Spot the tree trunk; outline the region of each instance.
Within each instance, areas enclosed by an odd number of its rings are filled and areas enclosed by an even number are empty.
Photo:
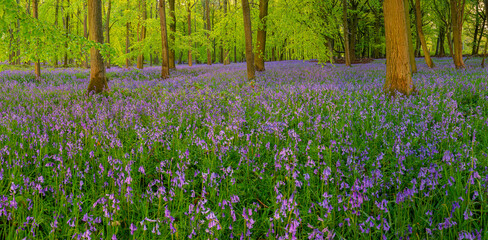
[[[205,0],[205,8],[206,26],[206,30],[208,31],[206,34],[208,44],[209,43],[210,43],[210,36],[209,32],[211,31],[210,18],[210,2],[209,0]],[[207,65],[212,65],[212,57],[211,53],[210,44],[207,47]]]
[[[237,36],[235,33],[234,46],[234,62],[237,63]],[[235,11],[237,11],[237,0],[234,0]],[[235,21],[234,32],[237,32],[237,21]]]
[[[228,48],[227,44],[224,39],[223,46],[224,44],[224,65],[226,65],[230,64],[229,54],[229,50],[226,48]],[[224,16],[227,17],[228,0],[224,0]],[[225,36],[227,36],[227,24],[226,22],[225,29]]]
[[[463,45],[462,40],[462,28],[464,12],[464,0],[450,0],[451,16],[451,22],[453,33],[453,40],[454,50],[453,59],[456,69],[461,69],[465,68],[465,65],[462,56]]]
[[[415,59],[415,55],[413,45],[411,29],[411,24],[409,11],[409,7],[408,0],[401,0],[403,1],[405,6],[404,6],[406,22],[408,42],[408,47],[410,61],[412,74],[417,72],[417,68]]]
[[[384,91],[391,96],[395,96],[397,91],[408,96],[414,91],[414,86],[412,81],[411,66],[409,62],[407,27],[409,26],[406,21],[404,0],[384,0],[383,5],[383,9],[385,21],[385,29],[386,51],[387,58],[386,61],[386,81],[384,87]]]
[[[129,48],[130,46],[130,21],[127,21],[126,26],[126,54],[128,55],[130,52]],[[127,56],[126,59],[125,67],[128,69],[129,69],[131,64],[130,61],[129,56]],[[127,6],[126,10],[128,11],[130,8],[130,0],[127,0]]]
[[[146,8],[147,8],[146,4],[146,0],[141,0],[140,2],[142,18],[141,26],[140,39],[141,42],[144,41],[144,40],[146,36],[146,26],[147,12]],[[143,69],[144,67],[144,54],[142,51],[142,49],[140,49],[141,53],[140,54],[137,58],[137,68],[139,69]]]
[[[359,21],[358,17],[358,13],[356,13],[357,9],[357,2],[354,2],[352,10],[354,11],[353,15],[352,13],[350,19],[351,21],[349,26],[348,24],[349,38],[349,49],[350,59],[351,65],[356,59],[356,44],[358,28],[358,21]]]
[[[484,27],[486,23],[486,16],[484,20],[483,18],[483,22],[481,28],[481,32],[480,32],[476,46],[476,49],[475,54],[478,54],[479,53],[479,49],[481,44],[481,40],[483,36],[484,31]]]
[[[488,40],[488,36],[487,36],[485,44],[484,52],[483,56],[482,65],[483,69],[485,66],[485,59],[487,54]],[[484,8],[485,14],[485,19],[488,18],[488,0],[483,0],[484,4],[485,10]]]
[[[187,9],[187,16],[188,32],[189,42],[188,59],[188,65],[191,66],[192,66],[192,50],[191,31],[191,0],[188,0]]]
[[[334,45],[333,40],[334,42],[333,38],[327,38],[327,43],[329,54],[329,62],[333,64],[335,61],[334,62],[333,47],[333,43]]]
[[[439,38],[439,54],[438,56],[442,57],[446,56],[445,47],[444,45],[445,41],[446,34],[446,30],[444,26],[443,25],[440,29]]]
[[[269,0],[260,0],[259,7],[259,11],[260,11],[259,15],[260,23],[258,26],[257,37],[257,51],[255,55],[255,63],[256,71],[260,72],[265,71],[265,63],[264,58],[266,43],[266,20],[268,12],[268,6]]]
[[[161,28],[162,50],[162,61],[161,78],[164,79],[169,78],[169,51],[168,46],[167,29],[166,25],[165,4],[165,0],[159,0],[159,4],[160,24]]]
[[[415,0],[415,5],[416,19],[418,36],[419,36],[426,63],[429,67],[429,68],[433,68],[434,64],[430,56],[430,52],[427,46],[424,35],[422,27],[422,20],[421,11],[420,0]]]
[[[106,43],[109,44],[110,44],[110,20],[111,4],[111,0],[108,0],[108,4],[106,18]],[[107,65],[107,69],[110,68],[110,54],[108,54]]]
[[[380,14],[376,14],[375,16],[374,33],[374,45],[373,54],[373,58],[379,58],[380,56],[380,30],[381,18]]]
[[[170,34],[169,36],[171,48],[169,50],[169,68],[172,69],[176,68],[175,63],[175,49],[176,45],[175,40],[176,28],[176,24],[175,5],[175,0],[169,0],[169,11],[170,17],[172,21],[169,25],[170,30]]]
[[[344,39],[344,55],[346,67],[347,66],[351,67],[351,61],[350,56],[351,56],[350,52],[349,35],[350,35],[348,26],[347,9],[348,1],[346,0],[342,0],[343,6],[343,19]]]
[[[35,68],[35,72],[36,80],[40,81],[41,77],[41,72],[40,61],[38,56],[36,53]],[[38,19],[38,0],[32,0],[32,17],[36,19]],[[38,52],[40,47],[39,44],[39,42],[36,38],[36,52]]]
[[[475,20],[474,33],[472,45],[472,53],[470,54],[474,55],[477,54],[476,48],[477,50],[477,45],[478,31],[480,22],[479,15],[479,2],[478,0],[476,1],[475,14]],[[480,27],[483,28],[483,26]]]
[[[244,22],[245,38],[246,61],[247,65],[247,72],[248,80],[253,80],[255,76],[254,60],[252,40],[252,33],[251,22],[250,9],[248,0],[242,0],[243,18]]]
[[[64,66],[65,68],[68,67],[68,40],[66,40],[65,43],[65,47],[64,62]],[[68,39],[69,31],[69,22],[70,18],[69,17],[69,13],[66,13],[65,21],[65,25],[66,35],[65,34],[66,39]],[[67,1],[68,7],[70,4],[69,0]]]
[[[55,14],[54,25],[57,29],[58,25],[58,21],[59,7],[59,0],[56,0],[55,7]],[[57,53],[55,53],[54,58],[54,68],[58,67],[58,58]]]
[[[98,49],[92,47],[90,51],[91,66],[90,71],[90,80],[87,92],[88,96],[93,92],[98,94],[104,91],[108,91],[108,81],[106,77],[106,73],[102,57]],[[88,8],[89,30],[89,34],[90,40],[103,44],[103,36],[102,13],[102,5],[101,0],[88,0]]]

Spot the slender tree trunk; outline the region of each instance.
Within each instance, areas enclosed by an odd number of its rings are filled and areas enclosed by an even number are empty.
[[[237,34],[235,34],[234,43],[234,62],[237,63]],[[234,8],[236,12],[237,10],[237,0],[234,0]],[[237,21],[235,21],[234,29],[234,33],[237,32]]]
[[[37,80],[39,81],[41,78],[41,72],[40,61],[38,55],[36,55],[35,69],[35,73],[36,79]],[[38,0],[32,0],[32,17],[36,19],[38,19]],[[36,40],[36,52],[39,51],[40,45],[39,47],[39,42],[40,41]]]
[[[409,56],[410,60],[412,74],[417,72],[417,68],[415,59],[415,55],[413,45],[411,29],[411,24],[409,11],[409,7],[408,0],[402,0],[404,3],[405,16],[407,25],[406,24],[407,29],[408,45]]]
[[[436,56],[444,57],[446,55],[445,50],[445,45],[444,47],[446,32],[444,25],[439,28],[439,49],[438,56],[436,53]]]
[[[161,28],[162,50],[162,61],[161,78],[164,79],[169,78],[169,54],[168,43],[167,32],[165,6],[165,0],[159,0],[159,4],[160,24]]]
[[[57,29],[58,26],[58,22],[59,8],[59,0],[56,0],[55,5],[55,14],[54,25]],[[54,56],[54,68],[58,67],[58,57],[57,52]]]
[[[390,95],[395,96],[397,91],[408,96],[414,91],[414,86],[412,81],[411,66],[409,62],[407,27],[409,26],[406,21],[404,0],[384,0],[383,5],[383,9],[385,21],[386,56],[387,54],[386,65],[386,81],[384,87],[384,91]]]
[[[484,69],[485,65],[485,59],[487,54],[488,42],[488,37],[487,35],[486,39],[484,51],[482,63],[482,66]],[[488,18],[488,0],[485,0],[483,1],[484,3],[485,19]]]
[[[188,0],[187,9],[187,16],[188,32],[189,42],[188,59],[188,65],[191,66],[192,66],[192,50],[191,31],[191,0]]]
[[[375,15],[374,34],[374,45],[373,54],[373,58],[379,58],[380,56],[380,33],[381,35],[380,30],[381,18],[380,14],[376,13]]]
[[[209,0],[205,0],[205,9],[206,25],[206,29],[208,32],[206,33],[207,41],[208,42],[210,42],[210,36],[209,32],[211,31],[210,18],[210,2]],[[212,65],[212,58],[210,46],[209,44],[207,47],[207,65]]]
[[[483,22],[481,28],[481,32],[480,32],[476,46],[476,49],[475,54],[478,54],[479,53],[479,49],[481,44],[481,42],[483,35],[484,31],[484,27],[486,23],[486,16],[484,20],[483,18]]]
[[[127,56],[130,52],[129,47],[130,49],[130,21],[127,21],[126,26],[126,47],[125,49],[126,51]],[[125,66],[128,70],[129,69],[131,64],[130,61],[129,56],[126,57]],[[128,11],[130,8],[130,0],[127,0],[127,5],[126,10]]]
[[[170,24],[169,23],[170,32],[169,36],[171,48],[169,50],[169,68],[172,69],[176,68],[175,63],[175,50],[176,44],[175,40],[176,28],[176,24],[175,5],[175,0],[169,0],[169,12],[171,20],[172,20]]]
[[[84,3],[84,13],[83,30],[83,34],[84,38],[88,39],[88,21],[86,7],[86,3]],[[83,67],[85,68],[88,68],[89,66],[88,58],[89,59],[87,54],[83,54],[85,55],[85,59],[83,63]]]
[[[224,47],[223,46],[224,52],[224,65],[226,65],[230,64],[229,54],[228,45],[226,44],[228,44],[224,39],[223,43]],[[228,0],[224,0],[223,4],[224,6],[224,16],[227,17]],[[227,22],[225,25],[225,36],[229,35],[228,34],[227,27]]]
[[[259,7],[259,12],[260,10],[259,16],[260,22],[259,27],[257,33],[257,51],[255,55],[255,61],[256,71],[265,71],[265,63],[264,59],[266,46],[266,27],[266,20],[268,12],[268,6],[269,0],[260,0]]]
[[[451,37],[452,29],[452,28],[449,24],[448,30],[446,34],[448,36],[446,36],[448,44],[449,52],[449,56],[452,57],[453,57],[454,52],[453,47],[453,42]]]
[[[478,30],[480,26],[479,27],[480,22],[479,15],[479,0],[476,1],[475,14],[475,20],[474,33],[472,47],[472,53],[470,54],[474,55],[478,52],[476,52],[477,46]],[[482,29],[485,26],[481,26]]]
[[[252,40],[252,33],[251,22],[250,9],[248,0],[242,0],[243,17],[244,21],[245,39],[246,44],[245,51],[246,49],[246,54],[247,72],[248,80],[253,80],[255,76],[254,60]]]
[[[462,28],[464,12],[464,6],[465,0],[450,0],[451,16],[451,22],[453,33],[453,40],[454,50],[453,59],[456,69],[461,69],[465,68],[464,62],[462,56],[463,45],[462,40]]]
[[[65,36],[66,38],[67,39],[70,32],[69,25],[69,19],[70,21],[69,13],[66,13],[65,22],[65,26],[66,34]],[[64,62],[64,66],[65,68],[68,67],[68,39],[65,42],[65,47]],[[70,3],[69,0],[67,0],[67,4],[69,7]]]
[[[350,59],[351,65],[356,59],[356,43],[358,28],[358,15],[358,13],[351,14],[351,23],[348,27],[349,35],[349,49]],[[357,11],[357,6],[358,5],[354,4],[354,8],[351,10],[356,11]]]
[[[90,80],[87,92],[89,96],[92,92],[96,93],[100,93],[103,91],[108,91],[108,81],[106,77],[106,71],[104,65],[103,59],[98,49],[92,47],[90,51],[91,66],[90,71]],[[89,34],[90,40],[103,44],[103,36],[102,13],[102,5],[101,0],[88,0],[88,8],[89,30]]]
[[[351,57],[350,50],[349,37],[350,35],[348,25],[347,11],[348,5],[348,0],[342,0],[343,6],[343,19],[344,39],[344,55],[346,67],[347,66],[351,67],[351,62],[350,55]]]
[[[333,40],[334,42],[333,38],[327,38],[326,41],[327,39],[327,43],[329,54],[329,62],[331,63],[335,63],[333,51],[333,43],[334,45]]]
[[[110,44],[110,20],[111,4],[111,0],[108,0],[108,4],[106,18],[106,25],[105,23],[106,31],[106,43],[109,44]],[[110,67],[111,62],[110,59],[110,54],[108,54],[107,65],[107,69],[111,68]]]
[[[142,20],[141,25],[140,40],[141,42],[145,40],[146,34],[146,27],[147,11],[146,0],[141,0],[140,4],[141,8]],[[137,68],[139,69],[143,69],[144,67],[144,54],[141,48],[141,52],[137,59]]]
[[[427,46],[424,35],[422,27],[422,20],[421,11],[420,0],[415,0],[415,5],[416,19],[418,36],[419,36],[422,47],[422,49],[424,53],[426,64],[430,67],[428,68],[433,68],[434,64],[430,56],[430,52]]]

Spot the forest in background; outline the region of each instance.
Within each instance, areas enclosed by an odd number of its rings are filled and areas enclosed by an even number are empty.
[[[158,1],[102,0],[102,17],[104,44],[98,44],[89,40],[87,1],[80,0],[0,0],[0,61],[7,61],[11,64],[22,64],[39,60],[44,65],[69,67],[89,67],[89,48],[98,46],[108,68],[112,65],[143,68],[142,63],[155,66],[161,62],[161,39]],[[266,48],[263,55],[265,60],[272,61],[296,59],[305,60],[316,59],[322,62],[343,58],[346,51],[354,64],[362,58],[385,58],[384,16],[381,1],[363,0],[277,0],[261,1],[267,3],[266,17],[260,18],[260,0],[249,0],[254,44],[256,42],[257,32],[266,23]],[[240,0],[171,0],[166,3],[170,56],[170,63],[188,64],[190,54],[192,63],[220,63],[245,61],[245,37]],[[461,38],[463,54],[477,55],[484,53],[486,46],[486,17],[483,0],[424,0],[418,1],[421,14],[420,26],[416,21],[416,1],[407,1],[412,48],[416,57],[424,55],[421,45],[419,30],[421,24],[428,52],[435,56],[450,56],[454,48],[455,37],[451,14],[453,3],[459,2],[463,10]],[[33,17],[34,7],[38,13],[38,20]],[[344,46],[347,41],[349,50]]]

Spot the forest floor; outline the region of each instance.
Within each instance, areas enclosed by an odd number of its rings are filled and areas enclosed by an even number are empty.
[[[412,76],[420,94],[409,98],[388,99],[382,92],[385,75],[384,59],[348,68],[342,65],[321,66],[316,63],[292,61],[266,63],[267,70],[250,82],[245,79],[245,64],[178,66],[167,81],[158,79],[160,67],[149,67],[141,70],[108,69],[110,91],[106,95],[86,97],[89,70],[75,69],[43,70],[43,80],[35,83],[32,70],[3,70],[0,77],[0,239],[72,239],[108,238],[125,239],[227,239],[231,238],[270,239],[395,239],[404,238],[461,239],[488,238],[488,97],[487,70],[480,67],[481,58],[469,59],[466,70],[455,70],[451,58],[435,59],[437,67],[429,70],[422,59],[417,59],[419,72]]]

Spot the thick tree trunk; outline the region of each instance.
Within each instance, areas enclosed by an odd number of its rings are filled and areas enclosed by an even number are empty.
[[[173,70],[176,66],[175,65],[175,50],[176,42],[175,44],[176,24],[175,5],[175,0],[169,0],[169,11],[170,17],[172,21],[169,25],[170,31],[170,36],[169,36],[171,48],[169,50],[169,68]]]
[[[192,50],[191,31],[191,0],[189,0],[187,6],[187,18],[188,32],[189,42],[188,59],[188,65],[191,66],[192,66]]]
[[[463,45],[462,40],[462,27],[464,12],[464,0],[450,0],[451,16],[451,22],[453,33],[453,44],[454,46],[453,59],[456,69],[461,69],[465,68],[464,62],[462,56]]]
[[[445,47],[444,45],[445,41],[446,31],[444,26],[441,26],[439,29],[439,44],[438,42],[439,49],[438,56],[436,53],[436,57],[437,56],[443,57],[446,56]]]
[[[347,9],[348,5],[348,1],[346,0],[342,0],[343,6],[343,19],[344,39],[344,55],[346,67],[347,66],[351,67],[351,62],[350,55],[351,57],[350,50],[349,37],[350,35],[348,26]]]
[[[37,55],[36,54],[35,67],[35,72],[36,80],[38,80],[38,82],[41,78],[41,72],[40,61]],[[32,0],[32,17],[36,19],[38,19],[38,0]],[[36,40],[36,48],[40,48],[38,40]],[[36,51],[39,51],[39,49],[36,49]]]
[[[408,47],[410,61],[412,74],[417,72],[417,68],[415,59],[415,55],[413,45],[411,29],[411,24],[409,11],[409,7],[408,0],[401,0],[404,2],[404,6],[406,22],[407,25],[406,26],[408,41]]]
[[[98,49],[92,47],[90,51],[91,66],[90,71],[90,80],[87,92],[89,96],[92,92],[96,93],[100,93],[103,91],[108,91],[108,81],[106,77],[106,71],[104,66],[103,59]],[[102,5],[101,0],[88,0],[88,8],[89,30],[89,34],[90,40],[103,44],[103,36],[102,13]]]
[[[259,27],[257,33],[257,51],[255,55],[255,63],[256,71],[265,71],[265,61],[264,61],[266,42],[266,20],[268,12],[268,6],[269,0],[260,0],[259,7],[260,12],[259,15],[260,22]]]
[[[159,4],[160,24],[161,28],[162,50],[162,61],[161,78],[164,79],[169,78],[169,56],[168,41],[167,34],[165,6],[165,0],[159,0]]]
[[[250,9],[248,0],[242,0],[243,18],[244,22],[245,38],[246,61],[247,65],[247,72],[248,80],[250,80],[254,79],[255,75],[254,60],[252,40],[252,33],[251,22]]]
[[[416,19],[418,36],[419,36],[422,47],[422,49],[424,53],[426,64],[430,67],[428,68],[433,68],[434,64],[430,56],[430,52],[427,46],[422,27],[422,20],[421,11],[420,0],[415,0],[415,5]]]
[[[109,44],[110,44],[110,20],[111,4],[111,0],[108,0],[108,4],[106,18],[106,43]],[[110,63],[111,65],[110,58],[110,54],[108,54],[107,65],[107,69],[110,68]]]
[[[386,81],[384,87],[384,91],[391,96],[395,96],[397,91],[408,96],[414,91],[414,86],[412,82],[411,66],[409,62],[407,27],[409,26],[406,21],[404,0],[384,0],[383,5],[383,9],[385,21],[386,56],[387,54],[386,65]]]
[[[130,49],[130,22],[129,20],[126,24],[126,54],[128,55],[130,52],[129,47]],[[126,60],[125,66],[128,70],[129,69],[131,64],[130,61],[129,57],[127,55]],[[127,8],[125,9],[129,10],[130,8],[130,0],[127,0]]]
[[[211,31],[210,18],[210,2],[209,0],[205,0],[205,7],[206,25],[206,29],[208,32],[206,33],[207,41],[210,43],[210,36],[209,32]],[[212,57],[211,53],[210,44],[207,47],[207,65],[212,65]]]
[[[146,8],[147,8],[146,4],[146,0],[141,0],[140,4],[141,8],[142,20],[141,24],[140,39],[141,42],[144,41],[144,40],[146,36],[146,26],[147,12]],[[137,68],[139,69],[143,69],[144,67],[144,53],[141,52],[139,56],[137,58]]]

